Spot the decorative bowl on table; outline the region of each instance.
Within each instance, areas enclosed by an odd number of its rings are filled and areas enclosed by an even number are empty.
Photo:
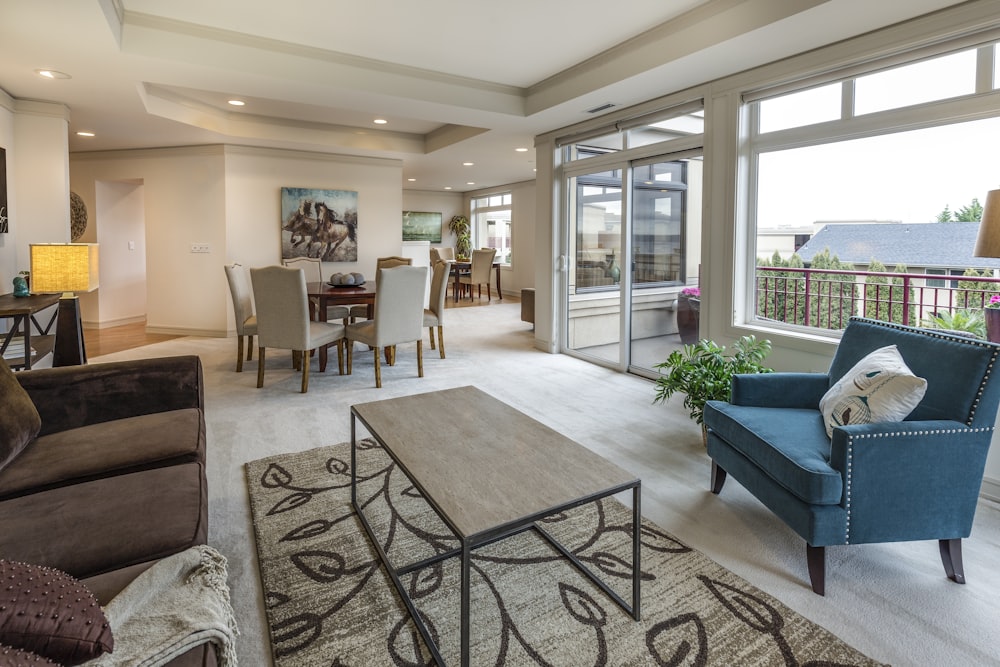
[[[334,273],[330,278],[328,282],[329,285],[335,287],[358,287],[364,285],[366,281],[362,273],[353,272],[355,273]]]

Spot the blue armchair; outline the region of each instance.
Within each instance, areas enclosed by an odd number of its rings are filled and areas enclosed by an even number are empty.
[[[712,460],[712,492],[718,494],[730,474],[806,541],[807,563],[812,589],[822,596],[825,591],[825,546],[936,539],[947,576],[956,583],[965,583],[960,541],[970,534],[1000,398],[1000,382],[993,371],[1000,345],[932,330],[919,329],[853,317],[843,335],[828,373],[779,373],[735,376],[730,401],[710,401],[704,410],[708,454]],[[926,392],[915,409],[902,421],[835,426],[829,438],[818,403],[831,386],[871,352],[895,344],[912,373],[927,380]]]

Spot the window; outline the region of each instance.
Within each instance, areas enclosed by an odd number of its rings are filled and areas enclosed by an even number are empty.
[[[947,220],[949,225],[978,225],[977,221],[954,214],[974,209],[997,184],[993,156],[1000,152],[1000,85],[995,72],[978,71],[997,62],[996,45],[990,44],[949,54],[873,70],[805,89],[751,99],[744,106],[748,138],[749,192],[748,233],[755,249],[756,265],[747,265],[746,320],[782,329],[786,324],[839,329],[849,314],[869,314],[866,293],[892,294],[892,307],[913,317],[926,309],[919,298],[942,298],[936,290],[919,289],[920,279],[908,288],[874,290],[861,284],[852,289],[850,302],[844,300],[845,284],[877,282],[865,273],[898,272],[901,278],[876,277],[894,284],[905,284],[906,275],[947,275],[941,266],[957,267],[950,274],[993,269],[996,261],[972,257],[971,243],[913,246],[909,241],[931,231],[917,226]],[[926,287],[953,287],[957,281],[927,277]],[[834,302],[844,312],[833,318],[818,311]],[[969,238],[969,227],[957,227],[945,239]],[[812,234],[779,235],[780,230],[812,229]],[[783,249],[773,247],[779,237],[795,244]]]
[[[480,240],[479,246],[497,249],[496,260],[505,265],[510,265],[512,261],[511,243],[512,235],[511,213],[512,195],[508,192],[474,198],[471,203],[472,220],[476,231],[476,238]]]

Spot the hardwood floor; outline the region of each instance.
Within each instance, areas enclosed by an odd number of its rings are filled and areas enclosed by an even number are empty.
[[[178,338],[180,336],[165,334],[150,334],[145,332],[146,324],[142,322],[138,323],[100,329],[84,329],[84,338],[88,360],[90,358]]]
[[[178,338],[180,336],[165,334],[150,334],[145,332],[145,323],[137,323],[101,329],[84,329],[84,336],[87,356],[90,358]],[[505,294],[502,301],[494,296],[489,302],[484,294],[482,299],[475,298],[471,299],[463,298],[456,304],[449,293],[449,297],[446,301],[446,308],[483,307],[505,303],[519,303],[521,299]]]

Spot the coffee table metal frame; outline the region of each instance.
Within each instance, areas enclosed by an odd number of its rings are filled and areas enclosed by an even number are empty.
[[[582,497],[570,499],[565,502],[507,523],[464,537],[421,482],[406,467],[370,424],[351,406],[351,501],[355,511],[428,648],[438,665],[446,665],[439,649],[402,581],[401,577],[451,557],[460,556],[461,582],[460,586],[461,666],[468,667],[470,658],[470,574],[471,552],[475,549],[528,530],[533,530],[543,537],[561,554],[638,622],[640,618],[641,510],[640,506],[641,480],[637,479]],[[414,485],[435,512],[456,536],[461,544],[458,548],[397,568],[393,566],[357,500],[357,434],[356,425],[359,420]],[[575,508],[628,490],[632,490],[632,553],[633,563],[631,604],[613,590],[572,553],[536,522],[547,516]]]

